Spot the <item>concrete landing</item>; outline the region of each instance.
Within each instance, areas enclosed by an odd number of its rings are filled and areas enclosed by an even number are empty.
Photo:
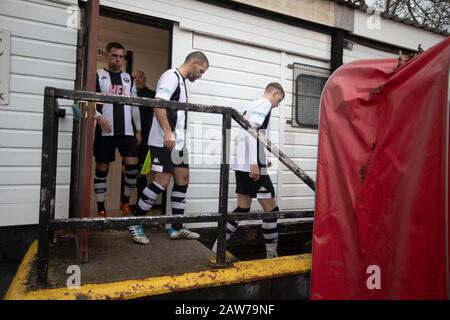
[[[69,266],[76,265],[81,268],[81,284],[94,284],[145,278],[168,275],[173,275],[211,269],[207,260],[214,254],[197,240],[169,240],[167,232],[161,231],[146,232],[151,244],[143,245],[134,243],[128,231],[90,232],[89,237],[89,262],[84,264],[79,263],[77,256],[74,239],[64,239],[51,246],[48,279],[48,288],[57,288],[66,287],[67,278],[71,275],[66,273]]]
[[[89,242],[89,263],[80,265],[77,259],[74,240],[66,237],[51,246],[49,263],[48,286],[44,289],[35,289],[37,250],[37,242],[33,243],[25,256],[5,297],[6,300],[53,300],[82,299],[103,300],[107,299],[176,298],[173,294],[184,292],[186,297],[211,299],[215,297],[221,299],[231,297],[235,299],[258,298],[287,298],[282,293],[288,288],[293,291],[288,297],[303,298],[307,297],[311,259],[310,254],[279,257],[278,258],[236,262],[231,267],[212,269],[208,261],[212,255],[211,251],[196,240],[169,240],[166,231],[155,231],[149,233],[151,241],[149,245],[145,246],[133,243],[127,231],[91,232]],[[78,288],[67,287],[67,280],[74,273],[66,273],[68,266],[79,265],[81,282]],[[259,295],[263,291],[268,291],[271,295]]]
[[[57,249],[52,248],[52,254],[64,254],[50,260],[50,288],[40,289],[34,287],[38,242],[33,243],[22,261],[5,297],[6,300],[83,300],[171,298],[177,298],[176,294],[185,293],[184,297],[209,299],[213,298],[224,299],[252,299],[263,298],[272,299],[289,298],[302,299],[307,298],[311,265],[311,256],[308,254],[258,260],[237,262],[226,268],[212,269],[207,266],[207,259],[211,252],[203,246],[199,247],[199,253],[191,247],[201,244],[194,241],[168,240],[164,233],[159,233],[163,243],[168,242],[153,251],[140,247],[136,250],[134,244],[126,242],[127,232],[93,235],[95,240],[90,243],[97,251],[96,263],[81,264],[81,285],[74,289],[64,285],[69,274],[65,274],[66,268],[76,261],[73,248],[71,252],[63,247],[74,248],[68,243],[58,242]],[[175,271],[180,274],[157,275]],[[137,264],[136,260],[150,262],[146,264]],[[103,248],[108,242],[112,248]],[[260,295],[262,291],[270,293],[269,295]],[[286,289],[295,292],[287,295]],[[137,260],[136,252],[142,253]],[[154,241],[158,237],[155,232]],[[155,257],[165,257],[159,260]]]

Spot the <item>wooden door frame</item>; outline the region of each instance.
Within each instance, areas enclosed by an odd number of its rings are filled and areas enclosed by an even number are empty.
[[[77,90],[95,91],[98,32],[99,16],[103,16],[154,27],[169,31],[168,68],[172,66],[173,29],[174,25],[173,21],[158,18],[99,5],[99,0],[87,0],[87,2],[79,2],[81,18],[81,25],[79,31],[77,50],[77,77],[75,85]],[[92,190],[91,182],[92,178],[93,136],[95,123],[93,117],[96,105],[90,104],[86,106],[80,104],[81,114],[80,119],[74,119],[72,146],[72,159],[69,213],[70,217],[87,218],[90,214],[90,194]],[[80,262],[84,263],[88,262],[88,229],[76,230],[76,240],[77,250]],[[162,213],[165,213],[166,196],[163,197]]]

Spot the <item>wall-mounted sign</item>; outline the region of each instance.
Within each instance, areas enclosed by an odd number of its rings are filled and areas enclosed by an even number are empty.
[[[10,44],[11,32],[8,30],[0,29],[0,105],[7,105],[9,102],[9,93],[10,71]]]
[[[105,52],[105,48],[98,48],[97,55],[99,57],[103,57]]]

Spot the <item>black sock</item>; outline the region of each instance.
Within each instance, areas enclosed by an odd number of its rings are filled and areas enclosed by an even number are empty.
[[[227,220],[226,231],[226,240],[228,241],[233,234],[236,230],[238,226],[239,223],[240,222],[229,219]],[[238,207],[232,212],[235,213],[245,213],[250,212],[250,208],[242,208]],[[216,240],[212,248],[212,250],[215,254],[217,251],[217,240]]]
[[[126,172],[124,178],[124,188],[122,198],[122,204],[126,204],[128,203],[134,188],[136,187],[137,177],[139,169],[139,167],[136,163],[135,165],[126,165],[125,168]]]
[[[272,219],[265,219],[263,218],[262,226],[262,230],[265,243],[268,244],[273,243],[277,243],[278,241],[278,233],[277,220],[276,218]],[[275,207],[271,212],[275,212],[279,211],[279,207]]]
[[[95,171],[94,184],[94,191],[96,195],[97,204],[98,212],[103,211],[105,211],[104,196],[106,192],[107,186],[106,182],[106,178],[108,174],[108,171],[103,171],[97,170]]]
[[[137,186],[136,184],[137,190],[137,195],[138,195],[137,199],[140,199],[142,196],[143,190],[146,188],[147,184],[147,180],[146,176],[139,176],[137,180]]]
[[[103,202],[97,202],[97,204],[98,212],[102,211],[106,211],[105,207],[105,203]]]
[[[184,186],[174,185],[172,191],[171,195],[172,215],[183,215],[186,203],[186,194],[188,186]],[[183,228],[183,224],[177,223],[172,225],[173,230],[179,230]]]
[[[144,190],[142,195],[138,201],[135,209],[134,214],[136,216],[142,216],[146,214],[152,207],[158,195],[162,193],[165,190],[162,186],[155,182],[151,182]]]

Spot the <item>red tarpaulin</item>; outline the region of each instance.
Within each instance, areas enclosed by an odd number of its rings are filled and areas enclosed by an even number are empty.
[[[369,60],[352,62],[341,67],[330,77],[323,91],[321,103],[316,200],[312,258],[311,299],[448,299],[448,211],[446,204],[448,197],[448,162],[446,157],[448,148],[448,106],[450,47],[450,37],[442,42],[413,59],[396,71],[397,59]]]

